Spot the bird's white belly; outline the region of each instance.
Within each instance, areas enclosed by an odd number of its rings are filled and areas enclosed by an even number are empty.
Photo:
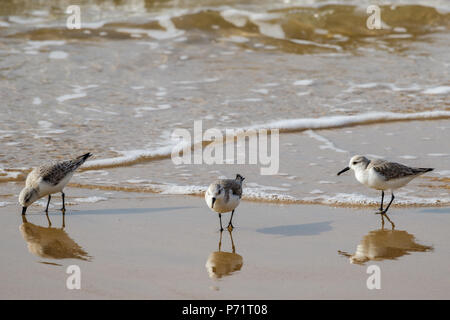
[[[73,174],[69,174],[64,178],[56,185],[52,185],[43,181],[40,182],[39,187],[39,192],[41,197],[52,194],[61,192],[70,180]]]
[[[415,176],[411,176],[402,178],[387,180],[381,175],[374,170],[372,168],[369,172],[367,181],[367,185],[371,188],[379,190],[393,190],[401,187],[405,185],[411,181],[414,177]]]
[[[240,200],[239,196],[231,194],[227,203],[224,198],[217,198],[215,202],[214,203],[214,207],[212,207],[212,196],[207,192],[205,195],[205,199],[209,208],[218,213],[224,213],[229,212],[233,210],[239,205],[240,201]]]

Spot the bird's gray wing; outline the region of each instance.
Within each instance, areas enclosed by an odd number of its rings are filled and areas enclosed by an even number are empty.
[[[231,190],[234,195],[238,195],[240,199],[242,195],[242,187],[240,183],[233,179],[229,179],[225,180],[221,180],[221,183],[226,191]]]
[[[43,177],[43,180],[52,185],[56,185],[69,174],[73,172],[87,160],[87,159],[93,155],[91,153],[87,153],[74,159],[70,160],[55,162],[40,166],[38,169],[39,174]]]
[[[56,185],[69,174],[75,170],[74,166],[71,160],[67,160],[69,161],[55,162],[43,165],[38,168],[39,174],[44,179],[42,180],[52,185]]]
[[[370,162],[368,168],[372,168],[381,175],[387,180],[389,180],[401,178],[415,175],[425,172],[417,169],[419,168],[414,168],[410,167],[397,163],[393,162],[389,162],[382,160],[375,160]]]

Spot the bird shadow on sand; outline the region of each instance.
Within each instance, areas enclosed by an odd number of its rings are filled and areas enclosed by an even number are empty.
[[[324,221],[326,222],[311,223],[307,224],[291,225],[285,225],[273,227],[257,229],[256,231],[261,233],[268,234],[287,236],[305,236],[318,235],[324,232],[331,231],[332,229],[331,225],[332,221]]]

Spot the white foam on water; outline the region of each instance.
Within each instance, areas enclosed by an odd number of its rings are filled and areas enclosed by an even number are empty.
[[[269,129],[292,130],[296,130],[298,131],[312,129],[325,129],[345,127],[357,125],[371,124],[377,122],[387,122],[413,120],[430,120],[435,119],[450,118],[450,111],[443,111],[430,111],[414,113],[373,112],[347,116],[334,116],[315,118],[310,118],[288,119],[271,122],[266,124],[253,125],[247,128],[250,129]]]
[[[35,105],[39,105],[43,102],[42,101],[39,97],[34,97],[36,98],[33,98],[32,104]]]
[[[368,205],[379,204],[380,200],[379,198],[369,197],[361,194],[355,193],[337,193],[334,195],[321,195],[319,196],[302,198],[302,200],[310,202],[314,202],[319,204],[334,205]],[[439,205],[450,204],[450,198],[422,198],[400,194],[396,194],[395,203],[401,205]]]
[[[35,41],[31,41],[31,40],[27,42],[28,46],[28,47],[24,48],[27,50],[38,50],[43,47],[52,46],[61,46],[66,44],[66,41],[62,40],[55,40]]]
[[[220,78],[204,78],[206,79],[196,80],[190,80],[176,81],[172,81],[173,84],[180,84],[184,85],[189,84],[194,84],[207,83],[216,82],[220,80]]]
[[[53,124],[51,122],[42,120],[40,121],[38,121],[39,126],[42,128],[47,129],[51,127],[52,127]]]
[[[16,181],[21,180],[24,176],[23,172],[19,171],[10,171],[12,170],[5,171],[4,169],[0,168],[0,182],[11,181]]]
[[[268,89],[251,89],[250,91],[258,93],[265,95],[267,95],[269,93]]]
[[[400,87],[393,83],[385,83],[369,82],[371,83],[350,84],[350,87],[344,92],[354,92],[356,88],[357,89],[363,89],[382,88],[389,89],[396,92],[411,91],[411,92],[418,91],[422,90],[423,88],[417,84],[411,84],[410,86],[404,87]]]
[[[437,87],[429,88],[423,91],[424,94],[434,94],[432,95],[439,94],[446,94],[450,92],[450,86],[439,86]]]
[[[328,44],[319,43],[307,40],[297,39],[289,39],[291,42],[302,45],[313,46],[325,48],[332,49],[339,51],[341,51],[343,50],[341,46]]]
[[[149,37],[153,38],[157,40],[161,40],[172,39],[181,36],[186,32],[183,30],[178,30],[168,16],[163,17],[159,18],[159,23],[165,30],[148,29],[128,28],[120,28],[116,29],[117,32],[130,34],[131,36],[136,35],[145,34]]]
[[[298,80],[293,83],[293,85],[298,86],[308,86],[314,83],[314,80],[309,79],[305,79],[303,80]]]
[[[84,92],[82,92],[80,93],[68,94],[57,97],[56,100],[59,102],[63,102],[69,100],[82,98],[87,96],[88,95]]]
[[[83,20],[82,24],[82,28],[89,29],[98,29],[103,27],[107,22],[108,21],[104,21],[88,22],[84,22]]]
[[[165,157],[170,156],[173,150],[177,150],[181,151],[185,145],[177,145],[171,144],[166,146],[150,150],[141,150],[119,151],[118,152],[122,156],[112,158],[100,159],[87,161],[83,166],[83,168],[91,168],[93,169],[105,167],[121,166],[136,162],[140,160],[146,159],[150,159],[160,157]]]
[[[249,41],[249,39],[245,37],[241,36],[231,35],[233,36],[231,36],[227,38],[219,38],[218,40],[228,41],[236,43],[245,43]]]
[[[440,171],[435,171],[435,173],[442,176],[446,176],[450,177],[450,170],[442,170]]]
[[[49,58],[52,59],[66,59],[68,57],[68,53],[63,51],[52,51],[51,53],[50,51]]]
[[[445,157],[450,155],[450,154],[440,153],[431,153],[427,154],[428,156],[435,157]]]
[[[401,155],[403,156],[398,156],[398,158],[400,158],[410,160],[418,159],[418,158],[417,156],[407,155]]]
[[[83,92],[87,89],[95,88],[99,86],[97,85],[88,85],[83,87],[83,86],[74,85],[73,94],[69,94],[57,97],[56,100],[61,103],[62,102],[69,100],[81,98],[88,96],[86,92]]]
[[[19,16],[9,16],[8,19],[11,22],[18,24],[32,24],[41,23],[45,21],[45,19],[39,18],[31,18]]]
[[[83,203],[96,203],[101,201],[105,201],[109,199],[105,197],[94,196],[90,196],[92,197],[81,198],[77,198],[73,199],[73,201]]]
[[[394,39],[403,39],[412,38],[412,35],[410,34],[390,34],[386,36],[387,38]]]

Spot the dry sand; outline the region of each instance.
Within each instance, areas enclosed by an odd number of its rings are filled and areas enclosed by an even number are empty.
[[[371,232],[381,228],[380,217],[370,208],[356,209],[301,205],[277,205],[264,203],[244,202],[239,206],[234,219],[235,229],[232,234],[235,246],[235,254],[217,254],[220,234],[217,216],[208,210],[202,198],[185,196],[137,195],[134,201],[124,200],[118,191],[113,200],[90,204],[70,206],[65,218],[65,230],[47,230],[48,222],[40,207],[32,206],[24,226],[19,209],[12,206],[0,208],[0,245],[2,256],[0,263],[0,298],[55,299],[311,299],[450,298],[450,281],[447,274],[450,261],[450,245],[448,241],[449,208],[392,208],[391,218],[396,224],[396,232],[392,232],[387,222],[384,232]],[[66,289],[66,267],[76,264],[81,268],[81,290]],[[381,269],[381,290],[367,290],[367,266],[377,264]],[[338,251],[354,254],[358,246],[363,256],[378,257],[377,261],[367,261],[363,264],[351,264],[349,258]],[[222,252],[233,252],[229,234],[225,230],[222,241]],[[60,228],[62,221],[60,213],[52,209],[50,216],[53,228]]]

